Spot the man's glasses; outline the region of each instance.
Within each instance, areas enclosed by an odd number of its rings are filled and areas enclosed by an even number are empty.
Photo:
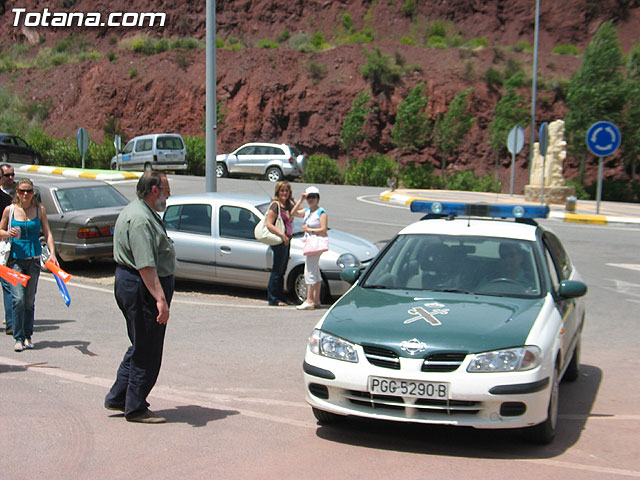
[[[18,193],[25,194],[33,193],[33,189],[18,189],[16,190]]]
[[[15,173],[6,173],[2,175],[5,177],[15,177]]]

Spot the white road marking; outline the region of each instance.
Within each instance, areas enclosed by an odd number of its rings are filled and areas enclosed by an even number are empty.
[[[611,475],[619,475],[640,478],[640,472],[638,471],[598,466],[581,464],[570,462],[566,462],[555,460],[546,459],[536,460],[533,459],[529,460],[524,459],[519,461],[524,462],[564,468],[586,471]]]
[[[208,408],[223,410],[231,408],[246,416],[288,425],[306,428],[317,428],[314,421],[302,421],[238,407],[237,404],[245,403],[288,408],[292,407],[307,408],[306,404],[302,402],[294,402],[271,399],[239,397],[208,392],[199,392],[179,389],[163,385],[157,385],[149,397],[179,403],[193,404]],[[35,365],[9,358],[0,357],[0,362],[7,365],[26,368],[27,370],[62,379],[72,382],[97,386],[106,389],[110,388],[114,380],[62,370],[52,365]]]
[[[379,206],[399,209],[408,210],[410,209],[406,206],[394,205],[387,202],[383,202],[379,200],[379,196],[367,195],[359,196],[355,199],[361,202],[367,203]],[[378,199],[377,201],[367,200],[367,198],[374,198]]]
[[[190,300],[175,297],[180,295],[180,292],[176,292],[172,301],[172,303],[207,306],[252,309],[266,309],[275,308],[265,303],[258,305],[253,305],[247,304],[247,300],[242,300],[241,303],[230,303]],[[106,288],[82,284],[70,281],[66,285],[72,287],[101,292],[113,295],[113,288]],[[54,278],[46,275],[41,275],[39,280],[44,280],[49,282],[56,283]]]
[[[640,264],[623,264],[607,263],[606,265],[615,267],[628,269],[633,270],[640,271]]]

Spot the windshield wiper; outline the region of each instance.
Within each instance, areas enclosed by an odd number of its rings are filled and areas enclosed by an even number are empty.
[[[475,292],[470,292],[465,290],[453,288],[446,288],[442,289],[434,289],[430,291],[453,293],[469,294],[473,294]]]
[[[380,289],[391,289],[396,288],[384,285],[370,285],[366,284],[362,286],[364,287],[362,288]]]

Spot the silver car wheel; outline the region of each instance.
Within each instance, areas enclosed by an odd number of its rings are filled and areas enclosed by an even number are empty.
[[[272,182],[278,182],[282,180],[283,179],[283,175],[280,169],[276,167],[272,167],[267,170],[266,175],[267,179]]]
[[[45,265],[45,262],[49,259],[50,255],[50,252],[48,246],[44,237],[40,237],[40,241],[42,248],[42,252],[40,257],[41,261],[40,269],[44,272],[49,270],[48,269]]]
[[[221,178],[226,177],[228,173],[226,165],[222,163],[217,163],[216,166],[216,176],[217,178]]]
[[[296,272],[293,284],[293,292],[296,299],[299,304],[305,301],[307,296],[307,286],[305,280],[304,273],[304,269],[300,269]]]

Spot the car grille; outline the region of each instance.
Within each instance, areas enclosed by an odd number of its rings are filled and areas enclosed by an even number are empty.
[[[367,359],[370,363],[379,367],[387,368],[396,370],[400,370],[400,361],[398,355],[393,350],[381,347],[365,345],[363,347]]]
[[[352,404],[369,409],[378,410],[403,410],[408,407],[417,410],[418,414],[439,415],[476,415],[482,408],[481,403],[473,401],[453,400],[418,399],[413,403],[405,403],[405,399],[399,396],[383,395],[371,394],[367,392],[350,390],[345,392],[346,399]]]
[[[467,355],[464,353],[440,353],[427,356],[424,361],[423,365],[421,369],[424,372],[452,372],[456,370],[464,360]]]
[[[466,357],[466,353],[450,352],[448,353],[439,353],[428,355],[424,360],[421,370],[424,372],[450,372],[454,371],[459,367]],[[379,367],[397,370],[401,368],[399,356],[392,350],[388,348],[370,345],[362,345],[367,359],[371,364]]]

